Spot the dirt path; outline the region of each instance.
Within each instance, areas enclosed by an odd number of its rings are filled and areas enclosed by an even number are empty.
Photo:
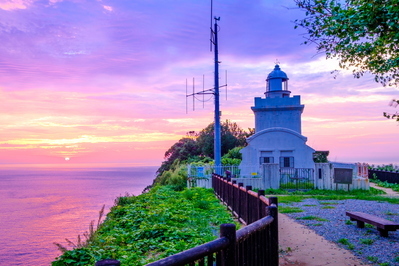
[[[377,185],[374,183],[370,182],[370,187],[371,187],[381,190],[385,191],[388,194],[384,195],[380,195],[382,196],[395,197],[399,197],[399,193],[395,191],[391,190],[393,189],[381,187]]]
[[[280,265],[322,266],[325,265],[344,266],[367,265],[357,258],[350,252],[337,246],[335,243],[328,241],[311,230],[283,214],[279,214],[279,241],[280,249],[283,250],[282,255],[280,258]]]

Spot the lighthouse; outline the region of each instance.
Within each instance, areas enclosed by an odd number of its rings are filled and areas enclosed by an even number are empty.
[[[266,82],[265,97],[254,97],[254,104],[251,108],[255,117],[255,134],[247,139],[247,146],[241,150],[243,158],[240,167],[244,175],[250,175],[251,172],[257,172],[257,169],[263,164],[278,164],[279,168],[314,168],[313,156],[314,150],[306,144],[307,138],[302,135],[301,118],[304,108],[299,95],[291,96],[291,92],[288,87],[288,77],[286,73],[282,71],[279,65],[275,65],[274,69],[267,75]]]

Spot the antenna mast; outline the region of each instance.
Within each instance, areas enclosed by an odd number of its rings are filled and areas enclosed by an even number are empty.
[[[188,95],[187,92],[187,79],[186,82],[186,113],[187,111],[187,97],[193,97],[193,110],[194,108],[194,96],[199,95],[212,94],[214,97],[214,103],[215,107],[214,114],[214,152],[215,168],[215,172],[220,175],[222,174],[221,169],[221,127],[220,118],[221,114],[220,109],[220,102],[219,100],[220,96],[219,89],[226,86],[226,101],[227,99],[227,70],[226,73],[226,84],[221,86],[219,84],[219,66],[220,62],[218,58],[218,21],[220,21],[220,17],[213,17],[213,1],[211,0],[211,24],[210,28],[211,32],[210,43],[210,50],[214,49],[214,88],[205,90],[203,88],[202,92],[195,92],[194,78],[193,81],[193,93]],[[212,25],[213,19],[214,21],[214,25]],[[204,83],[204,76],[203,78],[203,85]],[[202,102],[205,102],[204,98]]]

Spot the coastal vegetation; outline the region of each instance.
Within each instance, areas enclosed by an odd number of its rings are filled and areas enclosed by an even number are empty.
[[[185,173],[187,164],[196,164],[200,165],[207,164],[213,164],[214,126],[213,122],[199,132],[191,131],[187,133],[185,137],[182,138],[174,144],[165,152],[164,159],[160,167],[157,171],[157,175],[152,185],[170,185],[182,188],[186,186],[187,177]],[[221,123],[221,145],[222,156],[221,160],[223,165],[239,165],[242,159],[240,149],[246,145],[246,138],[250,136],[254,133],[254,129],[249,128],[247,131],[239,127],[237,123],[227,120]],[[148,186],[144,191],[148,191],[152,186]]]
[[[71,250],[58,244],[64,253],[53,262],[52,266],[81,265],[94,265],[96,261],[113,258],[119,260],[122,265],[143,265],[207,242],[217,238],[219,225],[223,223],[235,223],[232,217],[214,195],[212,190],[201,188],[184,189],[180,191],[176,191],[174,186],[155,186],[147,193],[136,196],[126,196],[117,198],[113,207],[105,220],[84,244]]]

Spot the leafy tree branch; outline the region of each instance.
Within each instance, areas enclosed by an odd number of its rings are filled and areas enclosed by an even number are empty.
[[[305,12],[305,18],[295,20],[295,27],[301,27],[307,30],[307,39],[304,43],[310,42],[315,43],[318,51],[325,53],[327,58],[338,58],[340,67],[346,69],[353,69],[353,73],[354,77],[359,78],[367,72],[374,74],[375,81],[387,86],[397,86],[399,81],[399,0],[346,0],[342,1],[336,0],[294,0],[297,6]]]

